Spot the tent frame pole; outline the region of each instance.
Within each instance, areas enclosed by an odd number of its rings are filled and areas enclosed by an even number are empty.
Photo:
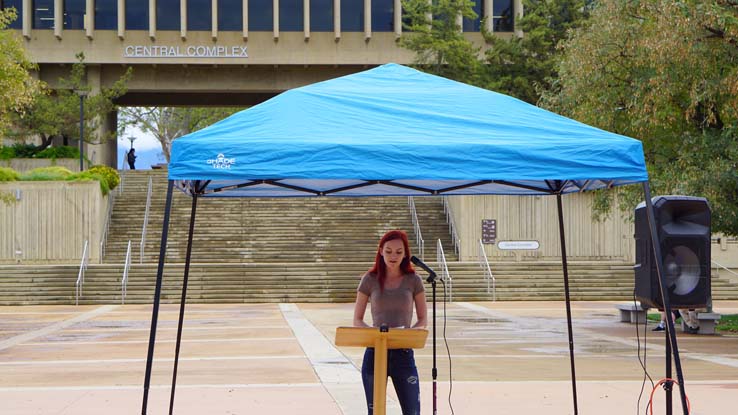
[[[556,193],[558,216],[560,239],[564,282],[568,337],[572,386],[574,413],[576,415],[578,414],[576,379],[574,351],[574,347],[570,298],[570,293],[568,267],[566,248],[565,232],[563,215],[562,200],[561,193]]]
[[[667,332],[668,337],[666,346],[666,373],[667,379],[671,379],[671,357],[669,351],[673,354],[674,364],[677,374],[677,380],[680,387],[680,396],[684,415],[688,415],[689,411],[687,402],[683,375],[674,324],[672,317],[672,310],[668,293],[664,279],[664,271],[663,259],[656,226],[655,213],[652,201],[649,182],[645,181],[643,185],[649,230],[654,257],[654,261],[659,282],[659,286],[664,308]],[[666,406],[668,415],[671,415],[672,381],[668,380],[664,384],[664,388],[666,392]]]
[[[150,335],[144,383],[144,390],[142,404],[142,415],[146,415],[153,359],[156,333],[160,300],[167,243],[170,214],[172,205],[173,181],[168,179],[164,219],[162,229],[160,249],[152,313]]]
[[[195,192],[192,197],[192,201],[190,221],[186,254],[181,298],[180,303],[180,309],[176,342],[171,391],[169,411],[169,415],[173,415],[173,409],[175,394],[178,365],[185,308],[189,273],[195,223],[198,194]]]

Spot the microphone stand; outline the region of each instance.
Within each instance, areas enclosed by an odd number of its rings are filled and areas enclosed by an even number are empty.
[[[433,311],[432,336],[433,340],[432,365],[432,377],[433,415],[437,415],[437,370],[436,359],[437,355],[436,350],[436,274],[432,270],[426,281],[432,284],[432,305]]]

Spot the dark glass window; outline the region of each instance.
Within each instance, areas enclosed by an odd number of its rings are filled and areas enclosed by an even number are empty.
[[[243,27],[243,4],[242,0],[218,0],[218,31],[242,31]]]
[[[364,4],[363,0],[341,0],[341,31],[349,32],[354,31],[363,32],[364,28]]]
[[[279,0],[279,21],[280,31],[304,31],[304,16],[303,12],[304,8],[304,4],[303,0]]]
[[[156,0],[156,29],[159,30],[165,31],[169,30],[176,31],[180,30],[180,0]]]
[[[272,0],[249,0],[248,7],[249,31],[273,31],[273,4]]]
[[[310,19],[311,31],[320,32],[332,32],[334,29],[334,19],[333,0],[310,0]]]
[[[22,0],[6,0],[4,1],[0,1],[0,8],[5,9],[14,8],[16,13],[16,19],[9,24],[7,28],[14,29],[22,29]]]
[[[63,0],[63,28],[68,30],[73,29],[79,30],[84,29],[84,18],[86,5],[84,0]]]
[[[514,28],[513,0],[494,0],[493,5],[493,31],[498,32],[511,32]]]
[[[33,29],[54,29],[54,0],[35,0],[32,2],[33,14]]]
[[[125,30],[149,30],[149,9],[148,0],[125,0]]]
[[[463,32],[481,32],[481,20],[483,16],[483,0],[473,0],[474,1],[473,10],[478,16],[474,19],[463,18]],[[502,0],[495,0],[500,1]]]
[[[372,31],[381,32],[390,32],[394,30],[394,0],[372,0],[371,7],[371,15]]]
[[[211,0],[187,0],[187,29],[194,31],[210,31],[212,28]]]
[[[95,10],[95,30],[117,30],[117,0],[95,0],[94,4]]]

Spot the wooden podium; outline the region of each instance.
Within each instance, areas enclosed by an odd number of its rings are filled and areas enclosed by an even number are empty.
[[[424,329],[409,329],[391,328],[383,333],[379,328],[347,327],[337,327],[335,343],[337,346],[373,347],[375,349],[373,399],[374,415],[386,415],[387,364],[388,349],[421,348],[425,346],[428,331]]]

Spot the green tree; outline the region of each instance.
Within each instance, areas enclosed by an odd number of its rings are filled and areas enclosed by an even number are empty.
[[[542,92],[550,89],[552,84],[558,76],[557,68],[561,53],[558,49],[561,42],[566,39],[570,31],[580,26],[588,18],[589,8],[585,5],[590,1],[582,0],[523,0],[523,17],[515,20],[516,28],[522,30],[523,36],[506,39],[485,31],[483,33],[488,46],[485,51],[485,70],[484,83],[486,88],[510,95],[534,104],[538,102]]]
[[[168,163],[170,159],[172,142],[177,138],[206,127],[231,115],[242,109],[230,107],[127,107],[120,110],[119,134],[128,126],[135,125],[145,133],[153,134],[162,145],[162,151]]]
[[[560,77],[543,99],[546,106],[586,123],[642,140],[654,194],[686,194],[704,196],[709,200],[713,213],[713,231],[738,236],[738,85],[738,3],[733,0],[604,0],[596,3],[587,23],[574,31],[563,47],[564,55],[559,68]],[[622,208],[630,210],[642,195],[637,189],[624,193]]]
[[[29,72],[35,69],[35,65],[27,57],[20,40],[13,31],[7,29],[8,25],[17,18],[16,9],[0,9],[0,58],[0,136],[4,135],[12,123],[13,113],[24,113],[27,107],[31,102],[34,95],[39,87],[39,83],[31,77]]]
[[[83,91],[88,94],[85,103],[84,123],[85,141],[91,142],[98,138],[96,134],[101,122],[108,114],[117,108],[113,101],[124,94],[127,90],[126,85],[133,75],[131,67],[109,88],[103,88],[99,93],[91,94],[91,88],[86,82],[86,67],[83,54],[79,53],[77,57],[78,61],[74,64],[68,77],[59,80],[59,88],[52,90],[46,85],[36,92],[26,112],[17,112],[13,120],[15,130],[13,135],[17,138],[25,138],[31,136],[38,136],[41,140],[39,151],[49,146],[55,137],[61,137],[65,144],[71,138],[79,138],[79,116],[80,98],[76,91]],[[111,138],[116,132],[112,132],[110,136],[100,138],[106,140]]]
[[[403,0],[402,4],[405,30],[400,40],[400,45],[416,53],[414,64],[424,71],[459,81],[475,85],[479,85],[481,72],[480,49],[464,36],[458,23],[458,16],[473,19],[477,17],[473,9],[473,2],[468,0]]]

